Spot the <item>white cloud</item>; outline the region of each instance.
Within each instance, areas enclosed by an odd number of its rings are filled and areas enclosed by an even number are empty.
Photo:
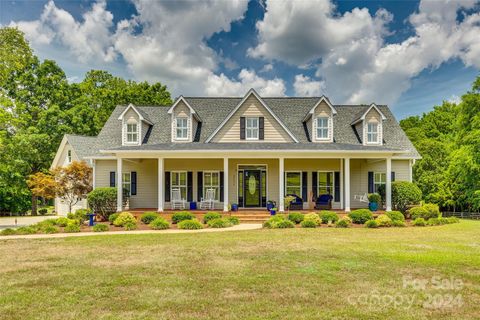
[[[286,91],[285,83],[282,79],[276,78],[269,80],[260,77],[252,70],[242,69],[238,76],[238,81],[230,79],[222,73],[219,75],[211,74],[208,78],[206,88],[207,95],[214,96],[243,96],[250,88],[254,88],[261,96],[284,96]]]
[[[325,89],[325,82],[321,81],[312,80],[310,77],[300,74],[295,76],[294,84],[293,85],[296,96],[321,96]]]
[[[269,63],[267,64],[265,64],[260,71],[260,72],[265,73],[273,70],[273,64]]]

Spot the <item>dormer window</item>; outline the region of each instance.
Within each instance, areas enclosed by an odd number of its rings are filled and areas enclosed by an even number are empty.
[[[329,117],[318,117],[317,120],[317,131],[316,129],[317,139],[320,140],[328,140],[329,138]]]
[[[259,140],[259,118],[257,117],[247,117],[246,120],[246,128],[245,126],[246,132],[246,139],[249,140]]]
[[[186,117],[177,117],[176,120],[176,139],[179,140],[184,140],[188,139],[188,118]]]
[[[374,122],[369,122],[367,125],[367,142],[370,144],[378,144],[379,142],[379,135],[378,130],[379,128],[378,123]]]
[[[130,119],[127,121],[126,128],[126,142],[129,144],[138,144],[138,123],[134,119]]]

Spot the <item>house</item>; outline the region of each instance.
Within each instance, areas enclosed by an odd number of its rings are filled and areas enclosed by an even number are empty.
[[[118,187],[117,206],[119,211],[123,210],[124,194],[129,195],[128,208],[148,208],[162,211],[170,209],[173,190],[188,202],[201,201],[207,190],[214,189],[216,209],[228,211],[230,204],[238,204],[239,208],[264,208],[269,200],[277,202],[279,211],[284,211],[283,199],[286,194],[294,194],[303,199],[305,210],[312,207],[311,199],[327,193],[332,196],[332,208],[346,211],[367,206],[360,196],[376,191],[383,186],[386,191],[386,210],[391,210],[391,181],[396,180],[412,181],[412,165],[420,156],[401,128],[388,107],[383,105],[333,105],[327,97],[262,97],[253,88],[243,97],[180,97],[170,106],[117,106],[97,137],[65,135],[51,167],[65,165],[74,160],[84,160],[92,165],[94,176],[93,187]],[[65,215],[66,206],[56,199],[56,211]]]

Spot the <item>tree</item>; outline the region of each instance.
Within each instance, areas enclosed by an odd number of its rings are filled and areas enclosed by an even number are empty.
[[[27,183],[31,191],[32,195],[36,197],[41,197],[45,199],[53,199],[55,196],[57,188],[57,184],[54,177],[49,173],[38,172],[28,177]],[[36,215],[36,206],[35,204],[35,210],[32,210],[32,215]],[[35,199],[34,203],[36,204],[37,199]]]
[[[84,162],[73,161],[71,164],[65,167],[60,167],[52,170],[56,183],[56,194],[61,198],[67,202],[69,208],[69,212],[71,212],[73,206],[83,199],[85,199],[87,195],[92,189],[92,169]]]

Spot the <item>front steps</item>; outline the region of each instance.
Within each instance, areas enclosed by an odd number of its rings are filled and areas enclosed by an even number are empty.
[[[231,216],[236,217],[240,220],[241,223],[262,223],[266,221],[270,216],[269,212],[265,210],[264,212],[254,212],[256,213],[250,212],[233,212],[232,211]]]

